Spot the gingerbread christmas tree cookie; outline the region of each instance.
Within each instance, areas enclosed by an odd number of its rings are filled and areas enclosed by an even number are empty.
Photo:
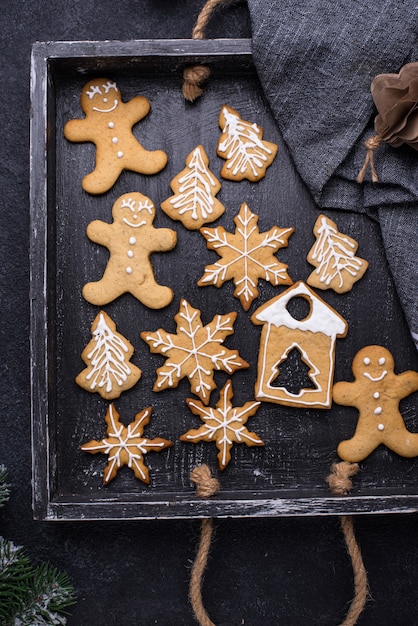
[[[167,228],[154,228],[153,223],[155,216],[155,206],[149,198],[137,192],[121,195],[114,204],[112,209],[113,223],[109,224],[98,220],[91,222],[87,228],[87,235],[92,241],[108,248],[110,255],[107,265],[100,281],[87,283],[82,292],[85,299],[92,304],[100,306],[111,302],[124,293],[130,293],[146,306],[153,309],[163,308],[170,303],[174,295],[171,288],[159,285],[155,279],[150,257],[152,253],[169,251],[175,246],[177,239],[175,231]]]
[[[207,407],[200,402],[190,398],[186,400],[188,406],[193,413],[201,418],[203,422],[199,429],[191,429],[180,437],[180,441],[196,443],[203,441],[208,442],[214,441],[219,452],[217,456],[220,469],[224,471],[231,459],[231,450],[234,443],[243,443],[250,447],[255,446],[263,446],[264,442],[255,433],[248,431],[246,424],[248,419],[256,413],[261,403],[256,401],[248,401],[241,407],[233,407],[232,403],[233,391],[231,379],[229,380],[220,392],[219,400],[215,408]]]
[[[237,350],[230,350],[222,345],[225,339],[234,332],[234,324],[237,314],[233,312],[225,315],[216,315],[209,324],[203,325],[200,311],[192,307],[184,298],[180,304],[179,311],[174,318],[177,325],[176,334],[169,333],[162,328],[154,332],[142,332],[141,337],[149,346],[152,353],[160,353],[166,357],[166,363],[157,369],[157,378],[153,388],[157,392],[169,388],[175,388],[183,378],[187,377],[190,382],[192,392],[199,396],[204,404],[209,404],[211,391],[216,387],[214,380],[214,372],[220,370],[227,372],[231,374],[238,369],[248,368],[249,364],[240,357]]]
[[[84,389],[92,393],[97,392],[105,399],[111,400],[119,397],[123,391],[129,389],[134,386],[141,376],[142,371],[130,361],[134,352],[132,345],[127,339],[117,332],[115,322],[102,310],[96,317],[91,327],[92,338],[82,353],[82,358],[87,366],[75,379],[77,384]]]
[[[174,195],[163,202],[161,207],[165,213],[174,220],[181,221],[186,228],[193,230],[200,228],[203,224],[212,222],[219,218],[225,211],[223,204],[215,197],[222,185],[209,169],[209,160],[203,146],[199,145],[186,157],[186,166],[170,183]]]
[[[144,457],[149,451],[159,452],[168,447],[172,446],[172,442],[159,437],[150,439],[143,436],[143,432],[151,417],[152,409],[147,408],[136,414],[134,421],[125,427],[120,421],[120,417],[113,404],[110,404],[105,417],[105,421],[107,425],[107,436],[100,441],[92,440],[82,445],[81,450],[94,454],[101,453],[108,455],[108,462],[103,474],[103,484],[108,484],[116,475],[119,469],[125,465],[132,469],[136,477],[148,485],[150,481],[148,467],[146,466]]]
[[[221,110],[219,117],[219,125],[222,131],[217,148],[217,154],[226,161],[221,170],[221,176],[226,179],[237,181],[247,179],[252,182],[260,180],[265,176],[267,167],[271,165],[278,151],[278,146],[273,143],[263,140],[263,129],[254,123],[243,120],[238,112],[225,104]]]
[[[317,267],[307,279],[307,283],[314,287],[321,289],[332,289],[338,293],[344,293],[350,291],[354,283],[362,277],[368,268],[368,262],[360,257],[355,256],[359,244],[350,237],[338,231],[337,225],[332,220],[321,214],[316,221],[314,228],[314,233],[317,240],[310,250],[307,257],[308,262]]]
[[[207,266],[204,274],[198,282],[199,286],[213,285],[219,288],[225,281],[233,280],[235,285],[234,295],[239,299],[244,310],[248,310],[254,300],[258,295],[258,280],[262,278],[274,285],[284,284],[288,285],[293,283],[287,272],[287,266],[279,261],[274,255],[280,248],[287,247],[289,238],[295,229],[272,227],[269,231],[260,233],[257,223],[259,217],[251,212],[247,204],[243,203],[238,214],[234,219],[236,225],[235,233],[230,233],[220,226],[214,229],[203,228],[199,231],[206,239],[208,248],[216,251],[222,258],[214,264]]]
[[[166,167],[167,155],[162,150],[148,151],[141,145],[132,132],[132,127],[146,116],[150,109],[150,102],[143,96],[137,96],[126,103],[122,102],[120,91],[115,82],[105,78],[98,78],[87,83],[82,90],[80,101],[85,118],[68,121],[64,128],[64,135],[70,142],[93,142],[96,146],[96,161],[94,170],[83,178],[82,186],[85,191],[92,194],[99,194],[108,191],[116,181],[124,169],[144,174],[154,174]]]
[[[382,443],[402,457],[418,457],[418,433],[411,433],[407,429],[399,409],[400,401],[418,390],[418,371],[406,371],[395,375],[393,355],[383,346],[372,345],[362,348],[353,359],[352,368],[355,379],[354,382],[337,382],[333,388],[333,398],[336,403],[346,406],[355,406],[359,412],[358,421],[354,436],[350,439],[341,442],[337,449],[338,455],[345,461],[358,462],[364,459]]]

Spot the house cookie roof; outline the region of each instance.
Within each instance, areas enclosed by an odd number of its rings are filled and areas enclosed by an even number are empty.
[[[345,336],[348,329],[348,324],[337,312],[320,298],[303,282],[299,281],[282,293],[269,301],[257,309],[252,315],[251,320],[254,324],[261,324],[263,323],[272,324],[277,327],[283,326],[293,330],[297,330],[310,331],[315,333],[319,332],[332,337],[337,336]],[[294,318],[288,311],[287,306],[290,300],[298,296],[304,297],[310,303],[310,311],[307,317],[301,320]]]

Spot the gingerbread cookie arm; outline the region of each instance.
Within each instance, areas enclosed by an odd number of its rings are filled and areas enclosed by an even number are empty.
[[[334,384],[332,393],[333,395],[333,399],[336,403],[341,405],[348,406],[358,407],[359,400],[361,403],[361,395],[356,390],[356,383],[338,382]]]
[[[125,119],[129,120],[133,125],[143,119],[149,112],[151,107],[149,100],[144,96],[137,95],[127,103],[123,103],[124,111],[124,115]]]
[[[414,371],[407,371],[397,375],[398,389],[399,397],[404,398],[416,391],[418,391],[418,372]]]
[[[153,248],[152,252],[161,252],[168,251],[174,248],[177,242],[177,233],[171,229],[165,228],[157,228],[158,238],[156,244]]]
[[[90,126],[86,119],[75,119],[67,122],[64,127],[64,135],[67,140],[73,142],[86,142],[90,141],[94,142],[94,135],[93,131],[90,136],[89,133]]]
[[[102,245],[107,246],[112,239],[113,231],[112,225],[105,222],[99,220],[95,220],[88,225],[86,231],[87,237],[93,242]]]

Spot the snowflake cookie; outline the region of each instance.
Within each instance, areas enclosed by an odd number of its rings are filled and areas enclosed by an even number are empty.
[[[225,211],[224,205],[215,197],[221,188],[221,184],[208,168],[209,160],[203,147],[199,145],[186,157],[186,168],[173,178],[170,185],[174,195],[164,201],[161,205],[162,210],[174,220],[181,221],[184,226],[190,230],[196,230],[206,223],[212,222],[219,218]]]
[[[229,106],[223,105],[219,117],[219,125],[222,130],[217,147],[217,154],[226,161],[221,171],[221,176],[226,179],[236,181],[247,179],[252,182],[260,181],[265,175],[267,167],[271,165],[278,151],[278,145],[263,140],[263,129],[256,124],[243,120],[238,112]]]
[[[163,328],[155,332],[142,332],[141,337],[149,345],[151,353],[159,353],[167,357],[164,365],[157,369],[157,377],[153,390],[157,392],[169,388],[175,388],[183,378],[187,377],[190,382],[192,392],[199,396],[204,404],[209,404],[211,391],[216,388],[213,378],[215,371],[222,370],[231,374],[240,368],[248,368],[249,364],[240,357],[237,350],[231,350],[222,346],[224,339],[233,333],[237,313],[233,312],[225,315],[216,315],[209,324],[203,325],[200,311],[192,307],[184,298],[180,304],[179,312],[174,316],[177,326],[177,334],[169,334]]]
[[[154,174],[162,170],[167,162],[167,154],[161,150],[148,151],[138,141],[132,132],[132,127],[146,116],[150,109],[150,102],[143,96],[137,96],[126,103],[122,102],[120,91],[116,83],[110,80],[98,78],[91,81],[85,85],[82,91],[80,101],[85,118],[68,121],[64,128],[64,135],[70,142],[93,142],[96,146],[96,158],[95,169],[83,178],[82,186],[85,191],[92,194],[104,193],[112,187],[124,169],[145,174]]]
[[[368,261],[355,256],[359,244],[350,237],[339,232],[336,224],[326,216],[321,214],[316,221],[314,228],[314,233],[317,239],[315,243],[310,250],[307,257],[308,262],[316,267],[307,280],[308,285],[321,289],[332,289],[340,294],[350,291],[354,283],[362,277],[368,268]]]
[[[234,443],[243,443],[250,447],[255,446],[264,446],[264,442],[255,433],[248,431],[245,425],[248,419],[256,413],[261,403],[256,401],[248,401],[241,407],[233,407],[231,402],[233,395],[232,383],[230,379],[220,392],[219,400],[215,408],[207,407],[200,402],[190,398],[186,400],[188,406],[193,413],[201,418],[204,423],[198,430],[192,429],[180,437],[180,441],[196,443],[203,441],[209,442],[214,441],[219,452],[217,456],[220,469],[224,470],[231,460],[231,449]]]
[[[81,450],[94,454],[101,452],[108,455],[108,463],[104,471],[103,484],[108,484],[116,475],[119,469],[126,465],[132,470],[137,478],[146,484],[150,483],[149,471],[145,463],[144,456],[150,451],[158,452],[173,445],[171,441],[160,438],[148,439],[143,436],[143,432],[151,417],[152,409],[147,408],[136,414],[134,421],[127,426],[120,423],[120,417],[113,404],[110,404],[105,417],[105,421],[107,425],[107,436],[100,441],[92,440],[82,445]]]
[[[214,250],[221,256],[221,260],[212,265],[206,266],[204,274],[197,284],[201,286],[213,285],[219,288],[224,282],[233,279],[235,286],[234,296],[239,298],[244,310],[248,310],[259,292],[257,288],[258,280],[262,278],[276,286],[282,284],[288,285],[293,283],[287,272],[287,265],[280,263],[274,255],[280,248],[287,247],[289,237],[294,232],[293,228],[280,228],[273,226],[268,232],[260,233],[257,223],[259,217],[251,212],[247,204],[243,203],[238,214],[234,219],[236,226],[235,233],[230,233],[220,226],[214,229],[202,228],[200,231],[207,241],[208,248]]]
[[[112,319],[102,310],[96,317],[91,327],[92,338],[82,353],[82,358],[87,366],[75,379],[76,383],[84,389],[92,393],[97,392],[105,399],[111,400],[119,397],[123,391],[129,389],[134,386],[141,376],[141,370],[130,362],[134,349],[129,341],[116,331],[116,326]]]

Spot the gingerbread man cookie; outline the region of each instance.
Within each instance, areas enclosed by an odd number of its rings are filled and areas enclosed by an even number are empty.
[[[167,162],[167,155],[162,150],[148,151],[138,141],[132,133],[132,127],[146,116],[150,109],[150,102],[143,96],[137,96],[123,104],[117,84],[111,80],[99,78],[91,81],[84,86],[81,94],[80,103],[86,118],[67,121],[64,130],[64,135],[70,142],[93,142],[96,146],[96,168],[83,179],[82,186],[85,191],[91,194],[99,194],[108,191],[116,181],[124,169],[145,174],[154,174],[162,170]]]
[[[374,345],[361,349],[354,358],[352,367],[355,382],[340,382],[335,384],[333,390],[333,398],[336,403],[347,406],[353,406],[359,409],[359,420],[353,437],[340,443],[337,450],[339,457],[346,461],[358,462],[364,459],[382,443],[402,457],[418,457],[418,433],[414,434],[407,430],[399,410],[399,401],[418,390],[418,372],[410,371],[395,374],[393,357],[386,348]]]
[[[114,300],[124,293],[130,293],[149,308],[158,309],[165,307],[171,302],[174,294],[169,287],[160,285],[156,282],[150,259],[151,253],[169,251],[174,247],[177,239],[175,231],[167,228],[154,229],[155,206],[149,198],[137,192],[121,195],[114,204],[112,210],[113,224],[97,220],[90,223],[87,228],[87,235],[92,241],[108,248],[110,253],[108,264],[100,281],[87,283],[82,290],[83,297],[92,304],[101,306]]]

